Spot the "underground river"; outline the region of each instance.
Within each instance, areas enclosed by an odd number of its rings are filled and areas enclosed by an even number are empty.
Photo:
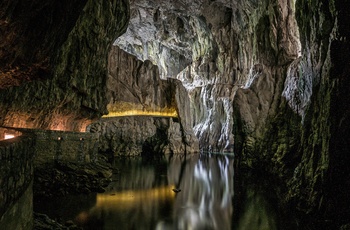
[[[286,219],[277,208],[276,205],[273,186],[268,184],[264,179],[257,179],[252,183],[248,180],[238,186],[234,186],[235,182],[234,161],[233,157],[229,155],[214,155],[203,154],[187,157],[175,157],[168,159],[153,161],[145,161],[140,158],[131,158],[114,160],[114,166],[118,171],[114,176],[113,180],[104,193],[74,196],[69,196],[57,199],[34,201],[34,211],[47,214],[51,218],[64,222],[70,220],[84,229],[100,229],[111,230],[116,229],[120,230],[127,229],[210,229],[233,229],[238,230],[249,229],[254,230],[295,229],[294,222],[291,216]]]

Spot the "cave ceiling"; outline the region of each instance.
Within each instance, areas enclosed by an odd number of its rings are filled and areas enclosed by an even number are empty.
[[[76,21],[88,0],[79,1],[75,0],[53,1],[44,1],[40,0],[26,1],[16,1],[1,1],[0,7],[0,89],[12,86],[17,86],[29,81],[40,79],[47,79],[51,73],[51,64],[56,55],[57,48],[61,46],[74,26]]]
[[[131,16],[127,32],[113,43],[141,60],[150,60],[159,66],[161,77],[173,77],[195,60],[202,58],[203,53],[215,53],[217,48],[209,27],[215,27],[230,20],[232,9],[241,3],[224,0],[168,1],[155,0],[151,1],[141,0],[130,0],[130,6]],[[60,2],[48,1],[44,3],[40,0],[35,0],[30,2],[6,1],[0,4],[0,88],[5,88],[11,86],[38,79],[47,79],[51,73],[51,64],[56,55],[55,51],[67,37],[87,1],[66,1]],[[195,48],[198,42],[203,43],[199,50]],[[55,39],[55,43],[51,43],[52,39]]]
[[[218,47],[211,31],[224,26],[222,25],[231,23],[232,9],[232,1],[219,1],[203,0],[189,1],[131,0],[130,3],[131,16],[128,28],[125,34],[116,39],[114,44],[141,60],[149,60],[159,67],[161,78],[174,77],[184,69],[195,61],[208,57],[214,59],[218,51]],[[234,6],[237,7],[237,2]]]
[[[150,60],[160,68],[160,74],[163,78],[175,76],[194,61],[201,59],[206,55],[214,59],[218,48],[212,33],[216,28],[221,28],[223,24],[231,23],[232,10],[243,9],[244,12],[249,13],[249,9],[257,4],[253,1],[246,2],[222,0],[170,1],[150,0],[130,0],[130,7],[131,16],[128,28],[125,34],[116,39],[114,44],[141,60]],[[39,0],[29,2],[9,1],[1,2],[0,19],[0,71],[0,89],[15,85],[19,85],[23,82],[39,79],[47,79],[51,73],[50,65],[56,55],[55,51],[67,37],[84,6],[87,1],[66,1],[58,3],[49,1],[44,4]],[[51,42],[54,37],[55,43]]]

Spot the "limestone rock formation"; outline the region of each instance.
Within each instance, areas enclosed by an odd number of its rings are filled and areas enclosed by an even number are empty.
[[[159,154],[183,154],[187,152],[199,152],[198,141],[193,132],[192,127],[192,120],[190,108],[190,103],[187,92],[179,81],[175,79],[161,80],[157,66],[148,61],[141,61],[117,47],[113,47],[109,56],[109,73],[107,82],[108,92],[108,109],[110,114],[96,122],[90,126],[90,132],[95,132],[100,133],[100,147],[102,151],[111,151],[118,156],[131,156],[154,153]],[[129,117],[125,117],[125,115],[134,115]],[[115,117],[116,113],[118,116],[123,115],[120,117]]]
[[[176,78],[182,81],[190,96],[194,130],[203,149],[234,150],[242,166],[264,170],[285,181],[284,185],[289,192],[279,194],[285,203],[296,205],[297,210],[323,220],[329,218],[334,221],[334,226],[339,226],[345,222],[350,213],[346,209],[348,202],[340,203],[349,187],[346,182],[349,174],[346,165],[348,161],[349,125],[348,92],[349,80],[345,77],[349,72],[347,65],[349,58],[349,29],[346,23],[349,19],[348,13],[349,5],[348,1],[299,0],[293,1],[268,0],[258,1],[178,1],[165,4],[161,1],[131,1],[131,21],[127,32],[116,40],[115,45],[143,60],[147,59],[159,66],[162,78]],[[339,206],[342,214],[334,209]],[[338,189],[329,188],[328,183]]]
[[[211,146],[217,150],[232,149],[233,138],[232,134],[232,109],[230,102],[234,82],[230,59],[226,57],[231,49],[230,37],[228,32],[232,17],[232,9],[222,2],[210,1],[175,1],[166,3],[162,1],[131,1],[131,19],[127,32],[116,40],[115,45],[143,60],[149,60],[159,66],[161,78],[178,78],[189,92],[196,136],[200,139],[201,146],[205,149]]]
[[[107,104],[131,103],[139,108],[148,110],[175,109],[179,118],[143,118],[138,121],[133,118],[121,118],[98,124],[96,130],[106,130],[101,138],[105,148],[116,152],[120,146],[111,146],[109,141],[114,137],[125,142],[126,125],[131,124],[136,134],[147,133],[145,137],[132,137],[132,141],[146,143],[148,148],[171,151],[171,147],[160,138],[165,136],[179,144],[181,151],[195,143],[190,127],[192,127],[202,149],[213,151],[235,151],[241,167],[258,170],[273,175],[281,181],[280,199],[285,207],[292,207],[301,213],[306,213],[321,226],[326,223],[336,229],[347,222],[350,216],[348,194],[350,189],[349,148],[350,139],[349,78],[350,43],[349,38],[350,3],[346,0],[295,0],[290,1],[274,0],[200,0],[190,1],[130,0],[130,21],[128,29],[124,35],[119,37],[126,29],[128,17],[128,1],[64,1],[63,5],[37,0],[27,3],[18,0],[10,1],[5,0],[0,3],[0,71],[0,125],[79,130],[92,120],[107,113]],[[107,82],[107,57],[113,40],[115,45],[139,59],[123,58],[118,66],[111,66]],[[114,73],[123,73],[122,83],[114,80]],[[158,75],[164,80],[168,78],[178,79],[185,88],[181,87],[177,80],[159,81]],[[129,56],[116,49],[122,58]],[[149,78],[139,78],[143,74]],[[169,137],[176,132],[176,137]]]
[[[177,106],[175,102],[175,96],[176,81],[170,79],[168,80],[161,80],[159,77],[158,67],[154,65],[148,60],[144,62],[139,60],[134,56],[129,54],[115,46],[113,46],[109,54],[107,88],[108,110],[110,115],[116,114],[116,115],[131,112],[149,114],[158,112],[160,115],[164,114],[164,116],[177,116]],[[182,109],[181,105],[179,108]]]
[[[293,2],[285,3],[280,2],[276,5],[273,5],[274,1],[266,1],[266,3],[260,6],[258,17],[259,18],[254,27],[256,36],[250,45],[256,48],[255,53],[247,54],[248,60],[254,60],[257,64],[252,66],[248,75],[248,80],[244,87],[237,90],[233,103],[235,124],[235,150],[239,152],[244,148],[250,151],[255,151],[256,141],[263,138],[270,120],[284,109],[280,107],[283,100],[281,97],[288,67],[290,63],[294,63],[299,54],[298,29],[296,25]],[[265,8],[269,9],[269,11],[261,11]],[[245,139],[243,144],[240,139]]]
[[[252,81],[255,67],[258,75],[265,68],[265,73],[271,71],[268,75],[275,75],[273,67],[277,63],[281,67],[297,57],[300,51],[300,46],[296,24],[293,14],[294,2],[275,4],[275,1],[206,1],[188,1],[174,2],[165,4],[161,1],[154,0],[152,1],[131,1],[131,19],[127,32],[117,39],[115,43],[119,47],[143,60],[148,59],[159,66],[161,78],[179,78],[189,92],[194,121],[194,130],[203,149],[218,151],[233,151],[234,140],[232,133],[233,122],[232,115],[233,110],[232,103],[236,90]]]
[[[199,151],[198,141],[194,135],[184,134],[181,128],[181,124],[172,118],[167,118],[144,116],[129,116],[127,117],[123,117],[105,118],[93,123],[89,128],[90,132],[95,132],[100,133],[100,150],[104,152],[110,153],[114,156],[142,156],[151,158],[156,157],[161,157],[165,155],[193,153]]]
[[[345,162],[349,162],[348,151],[349,135],[349,118],[348,113],[349,93],[346,89],[349,85],[349,80],[345,76],[349,74],[349,69],[343,60],[349,60],[349,43],[346,39],[349,35],[349,28],[343,24],[349,19],[349,14],[344,12],[344,8],[349,9],[349,3],[345,1],[301,1],[296,1],[295,8],[289,5],[288,12],[294,12],[298,23],[302,48],[300,57],[286,63],[275,70],[279,77],[275,79],[275,88],[273,99],[268,101],[271,105],[267,111],[259,115],[264,109],[264,105],[261,101],[267,93],[266,84],[259,84],[259,80],[254,80],[250,88],[238,90],[234,102],[235,134],[236,152],[239,156],[242,164],[254,168],[262,168],[270,173],[277,175],[283,180],[288,191],[281,194],[281,200],[295,208],[302,213],[307,213],[311,223],[319,228],[323,228],[326,224],[335,229],[348,222],[350,216],[348,211],[349,201],[345,197],[345,191],[349,192],[348,180],[349,170]],[[283,16],[283,3],[281,2],[276,15]],[[273,21],[267,25],[274,27]],[[246,101],[255,106],[247,106]],[[266,121],[264,125],[260,125],[262,121]]]
[[[1,84],[0,97],[0,124],[8,126],[32,128],[67,130],[84,130],[88,123],[106,113],[106,104],[107,55],[114,39],[125,31],[129,16],[129,6],[128,1],[67,1],[56,3],[52,1],[1,1],[0,14],[0,38],[2,42],[0,49]]]

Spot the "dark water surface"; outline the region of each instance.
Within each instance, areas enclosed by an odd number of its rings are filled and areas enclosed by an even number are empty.
[[[34,211],[47,214],[51,218],[64,222],[72,219],[77,225],[87,229],[123,230],[136,229],[154,229],[158,230],[165,229],[195,229],[202,230],[207,229],[264,230],[285,229],[280,227],[283,223],[279,220],[271,192],[257,191],[255,187],[248,186],[244,189],[239,188],[239,195],[234,193],[234,164],[233,157],[226,155],[197,155],[189,157],[174,157],[170,159],[154,162],[144,161],[140,158],[120,159],[115,161],[115,167],[121,172],[114,176],[114,179],[105,193],[87,195],[73,196],[45,201],[35,202]]]

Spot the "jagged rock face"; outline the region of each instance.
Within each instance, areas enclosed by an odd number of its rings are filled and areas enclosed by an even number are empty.
[[[162,80],[159,76],[159,72],[157,66],[148,61],[141,61],[117,47],[113,47],[109,55],[109,71],[107,83],[108,87],[108,108],[111,115],[116,111],[121,112],[135,111],[140,112],[139,116],[122,117],[106,118],[100,120],[94,123],[90,126],[90,131],[100,133],[100,147],[102,151],[110,151],[119,156],[133,156],[153,153],[158,154],[182,154],[188,152],[199,152],[198,141],[193,132],[192,127],[192,119],[190,111],[190,103],[187,92],[179,81],[175,79]],[[157,111],[164,116],[168,116],[170,111],[175,111],[176,117],[166,118],[152,117],[152,113]]]
[[[305,114],[302,135],[306,138],[302,138],[302,157],[301,162],[298,166],[298,172],[293,179],[294,191],[301,187],[312,192],[312,198],[301,196],[308,201],[309,206],[314,207],[315,203],[318,204],[323,216],[333,220],[339,225],[349,221],[350,215],[348,207],[350,202],[346,195],[350,191],[349,180],[349,144],[350,131],[349,122],[349,87],[350,81],[348,77],[350,72],[348,62],[349,58],[349,27],[346,22],[350,19],[349,9],[350,5],[348,1],[333,1],[325,2],[316,0],[311,2],[303,1],[298,2],[297,7],[298,23],[300,24],[301,40],[308,65],[306,67],[311,69],[312,76],[303,75],[302,81],[308,78],[312,78],[312,97],[308,108]],[[301,183],[297,177],[305,178]],[[308,11],[308,9],[317,9],[317,11]],[[316,18],[315,22],[310,18]],[[313,162],[308,164],[305,162]]]
[[[231,50],[230,38],[226,33],[226,27],[230,27],[232,10],[222,2],[200,1],[165,2],[159,1],[131,1],[131,19],[128,30],[125,34],[117,39],[115,43],[119,47],[143,60],[148,59],[159,66],[161,78],[176,78],[180,79],[189,92],[191,101],[196,135],[199,137],[202,147],[213,146],[222,149],[232,144],[232,137],[230,124],[231,116],[231,108],[229,100],[233,86],[232,73],[228,72],[223,73],[225,63],[229,63],[229,60],[223,60],[226,54],[222,55],[217,62],[218,50]],[[223,44],[218,45],[214,35],[225,38],[220,40]],[[215,34],[211,30],[222,30]],[[227,122],[226,126],[221,125],[222,121]],[[223,68],[219,71],[217,65]]]
[[[349,71],[346,64],[349,55],[348,30],[347,25],[349,4],[346,0],[335,1],[307,0],[287,1],[275,0],[253,1],[178,1],[166,4],[159,1],[136,1],[131,1],[132,18],[127,33],[116,40],[115,44],[142,60],[148,59],[160,67],[160,76],[180,79],[190,95],[194,129],[202,148],[212,147],[221,150],[226,149],[231,150],[234,141],[235,154],[239,155],[242,165],[266,170],[282,178],[290,192],[281,196],[284,201],[289,202],[301,199],[297,204],[298,209],[304,212],[310,212],[319,208],[327,218],[336,216],[338,212],[333,207],[340,204],[341,198],[335,198],[337,194],[344,195],[340,188],[347,188],[345,176],[348,146],[341,143],[349,143],[348,89],[349,83],[346,77]],[[341,206],[343,213],[337,217],[339,220],[347,215],[344,202]],[[331,181],[340,189],[332,190],[325,185]]]
[[[181,129],[181,124],[173,118],[167,118],[144,116],[128,116],[124,117],[104,118],[90,125],[89,128],[90,132],[95,132],[100,134],[99,148],[102,152],[111,153],[115,156],[140,156],[154,158],[161,157],[165,155],[173,154],[182,155],[186,153],[194,153],[199,151],[198,142],[194,135],[190,135],[186,136]]]
[[[177,108],[175,101],[175,92],[176,82],[170,79],[169,81],[160,79],[159,74],[158,67],[154,65],[148,60],[144,62],[129,54],[115,46],[113,46],[109,55],[108,70],[107,89],[108,109],[109,113],[118,112],[138,111],[143,112],[147,115],[147,112],[155,112],[157,111],[165,115],[173,113],[176,114]]]
[[[254,80],[248,89],[239,89],[234,100],[235,137],[236,153],[240,154],[242,164],[255,168],[263,168],[271,173],[280,176],[285,182],[288,192],[281,194],[282,200],[287,203],[291,202],[298,210],[320,220],[316,223],[322,228],[326,221],[335,229],[348,222],[350,214],[348,210],[349,202],[345,195],[350,189],[348,184],[349,176],[349,170],[347,166],[349,147],[344,143],[349,143],[349,118],[348,114],[349,94],[349,80],[346,76],[350,73],[345,60],[349,60],[349,43],[347,39],[349,32],[348,26],[343,25],[349,20],[349,14],[343,9],[349,9],[349,3],[345,1],[307,1],[301,0],[296,2],[295,13],[298,22],[302,47],[301,56],[283,66],[277,67],[275,73],[279,73],[280,78],[275,78],[275,88],[273,96],[267,86],[269,81],[264,70],[259,78]],[[267,110],[262,100],[265,96],[269,105]],[[279,9],[283,9],[283,3]],[[259,79],[265,76],[265,80]]]
[[[199,139],[202,148],[220,151],[232,151],[234,142],[232,132],[233,123],[232,114],[233,110],[232,103],[236,90],[261,73],[264,68],[273,75],[273,70],[269,67],[277,65],[282,66],[296,58],[300,50],[296,23],[292,13],[294,6],[292,2],[287,5],[281,2],[276,5],[274,1],[203,1],[187,1],[167,3],[160,1],[131,1],[131,20],[127,32],[116,40],[115,44],[142,60],[148,59],[159,66],[161,76],[180,79],[188,91],[191,98],[195,132]],[[261,69],[255,74],[254,68]]]
[[[349,1],[302,0],[292,1],[273,0],[249,1],[202,0],[190,1],[131,0],[131,19],[127,33],[115,41],[116,45],[145,62],[129,61],[134,71],[145,71],[150,80],[159,73],[149,62],[158,66],[161,78],[177,78],[185,85],[192,107],[188,109],[178,105],[187,106],[184,88],[175,87],[175,104],[166,99],[158,101],[156,88],[148,87],[144,90],[128,92],[124,95],[112,89],[108,97],[111,101],[125,99],[151,106],[176,105],[179,116],[179,122],[152,119],[145,122],[151,134],[142,142],[158,148],[159,138],[174,125],[181,135],[176,137],[183,144],[191,138],[183,140],[191,125],[199,139],[202,149],[234,150],[243,166],[262,169],[281,178],[288,191],[280,194],[283,201],[292,203],[300,211],[313,214],[317,211],[320,216],[334,220],[337,226],[343,224],[349,214],[349,202],[346,197],[349,190],[349,145],[350,139],[349,82]],[[0,34],[4,46],[0,45],[1,73],[5,80],[0,83],[2,88],[18,83],[16,77],[22,74],[32,81],[35,75],[45,79],[0,90],[0,123],[12,126],[54,128],[61,125],[78,130],[82,123],[107,112],[106,81],[108,43],[125,29],[127,17],[127,3],[123,1],[108,2],[88,1],[84,4],[70,1],[65,11],[64,23],[56,19],[54,12],[46,9],[55,9],[54,3],[45,3],[40,10],[16,19],[17,12],[22,12],[26,5],[22,5],[17,1],[2,1],[0,13],[0,30],[9,32]],[[30,31],[28,25],[33,21],[48,29]],[[122,133],[111,130],[114,125],[123,131],[124,123],[116,125],[111,122],[108,133]],[[135,84],[135,90],[140,88],[136,78],[126,80],[129,86]],[[33,40],[37,41],[33,45],[33,52],[27,46]],[[29,7],[37,10],[37,0]],[[54,26],[63,24],[69,26],[58,29]],[[74,126],[72,120],[78,120],[78,125]],[[41,15],[52,20],[41,20]],[[140,129],[137,133],[148,131]],[[141,123],[134,122],[133,127]],[[148,71],[155,71],[151,76]]]
[[[246,56],[250,59],[255,60],[256,64],[252,66],[248,75],[248,80],[243,88],[238,89],[233,102],[235,125],[235,145],[236,151],[240,152],[243,147],[253,152],[256,145],[256,140],[263,139],[270,119],[278,114],[279,110],[284,111],[280,107],[283,102],[281,95],[283,91],[288,65],[298,59],[299,51],[298,32],[295,19],[294,2],[280,2],[276,5],[272,4],[276,1],[267,1],[261,7],[260,13],[254,27],[256,35],[250,46],[256,47],[256,53],[251,56]],[[289,81],[287,81],[286,87],[290,87]],[[245,139],[243,144],[241,138]],[[264,12],[266,8],[270,10]]]
[[[7,88],[0,90],[1,109],[0,114],[0,124],[8,126],[35,128],[69,130],[84,130],[87,124],[103,114],[107,113],[106,107],[107,103],[106,96],[107,60],[109,49],[114,39],[125,31],[129,14],[129,6],[127,1],[104,1],[100,2],[92,1],[67,1],[58,3],[37,0],[26,3],[22,1],[2,1],[1,6],[1,37],[2,41],[0,54],[1,64],[1,79],[7,80],[0,85]],[[24,82],[23,78],[36,81]],[[20,85],[15,88],[8,85]]]

